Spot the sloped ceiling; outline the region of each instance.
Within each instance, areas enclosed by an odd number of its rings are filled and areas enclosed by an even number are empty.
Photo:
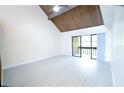
[[[48,19],[52,21],[57,27],[61,32],[71,31],[74,30],[78,29],[91,27],[96,26],[103,25],[103,23],[104,25],[103,20],[100,9],[98,5],[63,5],[59,6],[61,7],[61,10],[58,12],[54,12],[53,9],[54,5],[40,5],[41,9],[45,12],[48,17]]]

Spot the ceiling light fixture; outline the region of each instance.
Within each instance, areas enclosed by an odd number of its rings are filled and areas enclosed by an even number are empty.
[[[60,9],[59,5],[55,5],[53,8],[53,9],[55,12],[59,12],[60,10]]]

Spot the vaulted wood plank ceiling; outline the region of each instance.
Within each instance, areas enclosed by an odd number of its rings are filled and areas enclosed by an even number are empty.
[[[74,30],[78,29],[91,27],[96,26],[102,25],[104,24],[103,21],[100,9],[98,5],[62,5],[58,6],[62,8],[60,8],[60,11],[56,12],[53,10],[54,5],[40,5],[41,9],[45,12],[48,17],[48,19],[52,20],[52,21],[58,28],[61,32],[71,31]]]

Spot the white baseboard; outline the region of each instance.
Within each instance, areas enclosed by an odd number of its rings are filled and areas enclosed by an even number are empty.
[[[2,70],[4,70],[15,67],[27,64],[39,61],[42,61],[46,59],[58,56],[60,55],[55,55],[53,56],[46,57],[44,58],[40,58],[28,61],[23,62],[16,64],[11,65],[3,67],[2,66]]]

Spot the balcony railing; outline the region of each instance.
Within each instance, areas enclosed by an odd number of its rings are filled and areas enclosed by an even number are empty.
[[[97,47],[80,47],[78,48],[82,50],[82,54],[85,55],[91,55],[91,51],[92,52],[92,56],[96,56],[97,54]]]

